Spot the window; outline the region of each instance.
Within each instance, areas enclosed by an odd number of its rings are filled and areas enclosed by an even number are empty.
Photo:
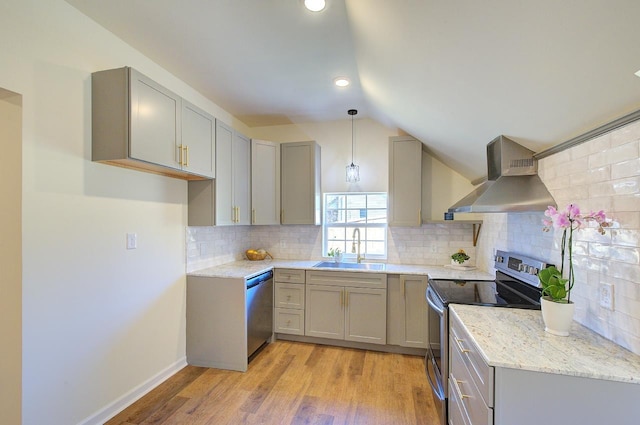
[[[386,259],[387,251],[387,193],[328,193],[324,195],[323,252],[325,257],[330,249],[339,248],[344,254],[344,258],[355,259],[356,254],[351,251],[357,250],[357,235],[355,243],[353,238],[355,229],[360,229],[360,237],[361,241],[360,250],[361,254],[369,259]]]

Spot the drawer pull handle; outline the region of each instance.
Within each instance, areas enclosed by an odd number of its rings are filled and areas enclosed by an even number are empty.
[[[464,353],[469,353],[470,351],[469,349],[465,349],[462,345],[463,339],[457,338],[457,337],[455,338],[456,344],[461,352]]]
[[[291,295],[287,295],[287,301],[290,301],[291,299]]]
[[[460,385],[458,384],[463,383],[464,385],[464,381],[460,381],[452,377],[454,382],[454,386],[457,393],[460,399],[463,400],[466,398],[472,398],[470,397],[472,396],[463,394],[460,388]]]

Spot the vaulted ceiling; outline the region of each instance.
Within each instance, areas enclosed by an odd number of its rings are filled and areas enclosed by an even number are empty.
[[[640,69],[640,0],[483,0],[327,0],[326,10],[316,13],[307,11],[300,0],[66,0],[68,2],[251,127],[349,118],[345,111],[356,107],[359,117],[369,117],[391,127],[398,128],[421,140],[434,155],[472,180],[485,174],[485,145],[497,135],[503,134],[538,152],[640,108],[640,78],[633,74]],[[333,78],[346,75],[353,82],[347,89],[334,87]]]

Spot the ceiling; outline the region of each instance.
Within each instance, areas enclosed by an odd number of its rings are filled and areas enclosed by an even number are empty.
[[[251,127],[348,119],[347,109],[359,109],[358,117],[368,117],[419,138],[435,156],[471,180],[485,175],[485,145],[501,133],[538,152],[640,108],[640,78],[633,74],[640,69],[640,2],[636,0],[547,0],[525,1],[503,0],[327,0],[327,9],[318,13],[308,12],[299,0],[65,0]],[[334,87],[333,78],[346,75],[353,82],[347,89]]]

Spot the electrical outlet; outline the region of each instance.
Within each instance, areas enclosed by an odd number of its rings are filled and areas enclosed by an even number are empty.
[[[613,311],[614,309],[614,288],[613,284],[604,283],[600,285],[599,295],[600,301],[600,306]]]
[[[137,234],[135,233],[127,233],[126,237],[127,245],[127,249],[137,249]]]

